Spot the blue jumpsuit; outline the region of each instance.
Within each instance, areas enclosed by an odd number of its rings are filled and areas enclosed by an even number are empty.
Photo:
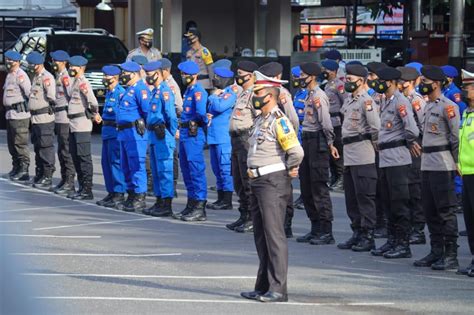
[[[106,189],[108,193],[124,193],[126,189],[124,174],[121,167],[120,152],[120,145],[117,139],[117,128],[113,125],[106,125],[106,123],[115,124],[116,122],[116,113],[121,97],[125,94],[125,89],[121,86],[118,83],[113,90],[106,93],[102,116],[103,121],[104,121],[102,129],[102,141],[103,139],[101,162]]]
[[[299,90],[295,93],[293,103],[300,122],[299,126],[298,135],[299,142],[302,143],[302,137],[301,139],[302,133],[302,127],[303,129],[302,123],[304,119],[305,107],[304,103],[308,93],[306,89],[297,89]]]
[[[155,132],[151,129],[149,130],[150,158],[151,167],[153,178],[153,186],[155,196],[161,198],[174,198],[173,167],[173,156],[176,145],[175,136],[178,124],[176,115],[174,94],[166,82],[162,81],[159,86],[152,91],[147,118],[147,124],[148,128],[152,128],[155,124],[164,124],[166,127],[164,139],[158,139]]]
[[[206,167],[204,157],[205,136],[203,126],[207,125],[208,121],[206,113],[206,107],[208,95],[204,88],[198,82],[186,89],[183,98],[183,111],[181,115],[181,121],[179,151],[180,165],[184,182],[187,190],[187,198],[194,200],[207,200],[207,184],[205,170]],[[190,121],[194,121],[200,125],[196,136],[190,136],[186,126]]]
[[[207,130],[207,142],[209,146],[210,160],[213,172],[216,177],[216,187],[218,191],[233,192],[233,179],[231,173],[231,153],[232,149],[230,136],[228,132],[231,114],[237,98],[237,94],[233,87],[227,86],[219,96],[215,95],[209,96],[208,101],[209,99],[208,113],[212,114],[213,116]]]
[[[121,166],[125,176],[127,190],[140,194],[146,193],[147,189],[147,179],[145,163],[148,137],[147,130],[143,135],[139,135],[134,125],[133,127],[118,131],[118,136],[117,138],[120,143],[121,157]],[[120,102],[117,113],[117,121],[118,125],[132,123],[141,118],[146,119],[150,97],[148,88],[142,80],[138,80],[134,85],[127,87],[125,93]]]
[[[461,95],[461,91],[452,81],[452,83],[443,89],[443,94],[449,99],[458,105],[461,118],[463,117],[463,113],[467,107],[467,105],[462,100]],[[460,176],[456,176],[455,179],[455,189],[457,195],[462,194],[462,179]],[[461,120],[461,124],[460,127],[462,125],[462,121]]]

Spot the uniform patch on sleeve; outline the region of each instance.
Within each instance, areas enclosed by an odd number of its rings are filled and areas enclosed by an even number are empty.
[[[455,118],[456,116],[455,109],[454,105],[448,105],[445,109],[449,119]]]
[[[87,94],[88,92],[88,87],[86,83],[82,83],[81,85],[80,83],[80,89],[83,94]]]
[[[49,78],[45,78],[43,81],[44,85],[47,87],[49,87],[51,83]]]
[[[232,90],[234,93],[238,93],[238,87],[234,85],[233,87],[232,85]]]
[[[296,134],[290,122],[284,117],[282,118],[277,119],[276,126],[276,131],[277,139],[281,146],[284,151],[287,151],[292,148],[300,144],[299,143],[299,142]]]
[[[413,107],[417,112],[420,111],[421,107],[420,101],[416,100],[418,101],[414,101],[413,103]]]
[[[229,93],[225,93],[227,94],[224,94],[223,98],[225,99],[223,100],[226,100],[232,95]]]
[[[206,48],[205,47],[202,51],[202,59],[206,65],[208,65],[213,63],[212,55],[208,49]]]
[[[461,95],[460,93],[456,93],[452,96],[454,97],[454,101],[457,103],[461,102],[462,98],[461,99]]]
[[[372,111],[373,109],[373,104],[372,106],[373,101],[371,100],[366,100],[368,101],[364,101],[366,102],[364,103],[366,111]]]
[[[285,95],[281,95],[279,98],[280,101],[282,105],[286,104],[287,102],[286,97]]]
[[[142,90],[141,92],[142,96],[143,101],[144,100],[148,99],[148,92],[146,90]]]
[[[24,79],[24,76],[23,75],[19,75],[18,78],[19,82],[22,83],[23,83]]]
[[[200,101],[202,97],[202,93],[201,92],[197,92],[194,94],[196,101]]]
[[[317,108],[321,107],[320,98],[314,98],[313,101],[313,105],[317,106],[315,107]]]
[[[398,108],[399,112],[401,117],[403,118],[407,116],[407,110],[405,105],[399,105]]]
[[[345,90],[344,92],[344,86],[343,85],[339,85],[337,88],[339,92],[339,93],[344,94]]]
[[[169,92],[163,92],[163,97],[165,101],[168,101],[169,99]]]
[[[64,86],[68,87],[70,83],[69,81],[69,77],[65,76],[62,78],[62,82]]]

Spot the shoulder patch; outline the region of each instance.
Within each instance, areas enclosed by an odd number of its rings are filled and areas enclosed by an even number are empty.
[[[207,48],[203,48],[202,51],[202,59],[206,65],[212,64],[213,62],[212,55],[208,49]]]
[[[316,108],[319,108],[321,106],[320,99],[318,96],[317,98],[313,98],[312,102],[314,106],[315,104]]]
[[[283,105],[287,103],[286,96],[287,95],[280,95],[279,99],[281,103],[282,105],[283,103]]]
[[[202,93],[200,92],[196,92],[195,91],[194,96],[196,100],[196,101],[200,101],[202,97]]]
[[[169,92],[163,92],[163,97],[165,101],[168,101],[169,99]]]
[[[461,99],[461,94],[459,93],[455,93],[453,96],[455,102],[457,103],[461,102],[462,98]]]
[[[286,151],[300,144],[299,143],[297,136],[291,124],[286,117],[277,118],[276,125],[276,133],[277,139],[283,150]]]
[[[83,82],[85,83],[81,83],[79,87],[81,91],[83,94],[87,94],[88,92],[88,88],[87,83]]]
[[[229,93],[225,93],[223,97],[224,99],[225,100],[226,100],[232,95]]]
[[[46,87],[49,87],[51,83],[50,80],[50,78],[45,78],[43,81],[43,82]]]
[[[421,110],[421,105],[419,100],[415,100],[412,105],[415,110],[416,112],[417,110],[417,112]]]
[[[367,111],[372,111],[373,109],[373,104],[372,106],[373,101],[371,100],[366,100],[364,104],[366,112]]]
[[[337,88],[339,92],[339,93],[344,94],[345,90],[344,91],[344,86],[343,85],[339,85]]]
[[[142,96],[143,101],[144,100],[148,99],[148,92],[146,90],[142,90],[141,92]]]
[[[68,87],[70,83],[69,78],[68,76],[63,76],[62,78],[62,82],[64,86]]]
[[[24,79],[24,76],[23,75],[19,75],[18,77],[18,81],[21,83],[23,83]]]
[[[232,86],[232,90],[234,93],[238,93],[238,87],[234,85]]]
[[[447,114],[449,119],[455,118],[456,116],[455,110],[455,106],[453,105],[448,105],[445,109],[445,110]]]
[[[406,115],[407,117],[407,110],[406,105],[399,105],[398,108],[399,112],[401,117],[404,118]]]

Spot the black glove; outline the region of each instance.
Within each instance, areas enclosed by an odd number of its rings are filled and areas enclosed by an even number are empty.
[[[146,125],[144,119],[140,118],[135,121],[135,125],[137,133],[141,136],[143,136],[145,133],[146,129]]]
[[[164,139],[166,134],[166,128],[165,124],[157,124],[154,128],[155,136],[156,134],[157,139]]]

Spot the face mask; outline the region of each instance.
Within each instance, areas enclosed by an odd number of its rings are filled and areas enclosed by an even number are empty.
[[[36,71],[36,65],[29,65],[27,69],[28,72],[32,74],[34,74]]]
[[[264,103],[264,99],[269,95],[269,93],[261,97],[253,96],[252,99],[252,103],[254,108],[256,109],[260,109],[267,105],[269,101],[265,102]]]
[[[300,86],[299,79],[293,79],[292,84],[293,88],[299,88]]]
[[[144,42],[144,46],[148,48],[151,48],[153,43],[151,42],[153,41],[147,41],[149,42]]]
[[[158,77],[155,72],[153,75],[148,76],[147,75],[145,79],[147,83],[147,84],[152,85],[154,85],[156,82],[158,78]]]
[[[78,73],[77,72],[75,69],[69,69],[68,72],[71,77],[76,77]]]
[[[432,84],[428,84],[420,83],[419,88],[419,90],[420,94],[425,95],[427,95],[433,92],[434,90],[434,89]]]
[[[120,80],[122,84],[127,85],[130,81],[132,79],[131,74],[121,74],[120,76]]]
[[[9,61],[5,63],[5,65],[8,71],[9,70],[13,68],[13,62]]]
[[[344,88],[346,92],[352,93],[358,89],[359,87],[360,86],[356,84],[357,80],[356,82],[347,82],[344,84]]]
[[[367,80],[367,83],[370,88],[375,89],[375,86],[378,85],[377,79],[373,80]]]
[[[212,80],[213,86],[219,89],[224,89],[227,85],[228,79],[224,78],[213,78]]]
[[[108,86],[112,85],[113,81],[113,79],[105,79],[105,77],[102,81],[104,86],[106,87],[110,87]]]
[[[192,76],[186,75],[187,76],[182,76],[181,80],[182,78],[182,81],[183,85],[187,86],[190,85],[193,80]]]
[[[248,81],[249,81],[248,77],[246,80],[245,78],[250,75],[247,74],[245,75],[239,75],[241,76],[237,75],[235,78],[236,82],[239,86],[241,86]]]
[[[191,46],[193,45],[194,41],[195,40],[192,40],[188,39],[187,42],[188,45]]]
[[[387,82],[383,81],[385,82],[378,81],[374,89],[377,93],[385,93],[387,91],[389,87],[388,88]]]
[[[329,76],[329,73],[326,71],[325,71],[321,73],[321,77],[323,80],[327,80]]]
[[[59,67],[58,67],[57,63],[52,63],[51,65],[52,69],[54,72],[58,72],[59,71]]]
[[[307,79],[310,77],[305,77],[307,78],[302,78],[298,79],[299,83],[299,86],[302,88],[306,88],[308,85]]]

